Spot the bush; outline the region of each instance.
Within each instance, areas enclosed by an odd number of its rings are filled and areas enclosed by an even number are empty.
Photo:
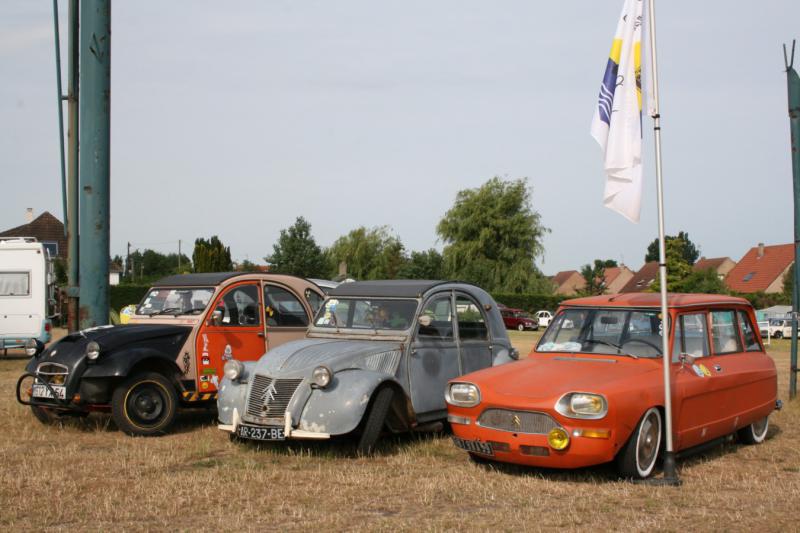
[[[115,311],[119,312],[124,306],[131,304],[138,304],[144,296],[151,285],[138,285],[122,284],[109,287],[110,300],[110,308]]]
[[[494,293],[492,295],[496,302],[501,303],[509,307],[522,309],[531,313],[541,310],[545,310],[554,311],[561,301],[565,300],[564,296],[556,295],[528,294],[520,293]]]

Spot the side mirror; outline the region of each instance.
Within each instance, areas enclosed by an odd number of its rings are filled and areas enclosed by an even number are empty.
[[[680,361],[682,366],[687,364],[690,366],[694,365],[695,363],[700,357],[691,354],[685,353],[681,353],[679,357],[679,361]]]
[[[519,356],[520,356],[518,349],[514,347],[511,347],[509,354],[510,357],[515,360],[519,360]]]
[[[214,326],[219,326],[222,324],[223,314],[223,310],[220,308],[216,308],[212,313],[210,319],[210,324]]]

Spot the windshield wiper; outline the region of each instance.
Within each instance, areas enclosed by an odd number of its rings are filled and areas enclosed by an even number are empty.
[[[187,315],[191,314],[195,314],[197,312],[201,312],[205,310],[205,307],[198,307],[196,308],[192,308],[185,311],[181,311],[181,312],[176,314],[176,316],[179,314]]]
[[[606,345],[615,348],[617,351],[617,355],[624,355],[636,359],[640,358],[633,354],[622,351],[621,346],[610,342],[598,339],[587,339],[582,342],[593,343]]]
[[[149,316],[153,316],[165,314],[173,313],[177,311],[180,311],[180,308],[176,307],[169,307],[150,314]]]

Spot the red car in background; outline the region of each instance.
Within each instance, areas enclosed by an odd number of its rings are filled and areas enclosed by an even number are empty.
[[[538,320],[523,310],[501,306],[499,309],[504,323],[507,329],[516,329],[520,331],[531,330],[537,331],[539,328]]]

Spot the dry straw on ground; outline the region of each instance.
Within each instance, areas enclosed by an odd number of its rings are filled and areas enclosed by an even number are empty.
[[[542,530],[555,528],[629,530],[797,530],[800,495],[800,401],[788,404],[788,341],[773,341],[770,351],[779,367],[780,396],[788,405],[773,416],[769,440],[760,446],[748,447],[727,443],[701,455],[679,461],[679,473],[685,484],[679,488],[659,488],[618,481],[609,466],[566,472],[473,464],[442,435],[417,435],[385,439],[374,458],[351,458],[347,443],[285,444],[264,446],[234,445],[214,425],[211,416],[184,414],[177,432],[164,438],[130,438],[108,426],[108,418],[91,416],[88,427],[77,423],[45,428],[14,400],[13,388],[26,360],[22,357],[0,361],[0,415],[5,424],[0,437],[0,526],[17,530],[55,529],[60,530],[169,530],[291,529],[380,530],[409,529],[442,530]],[[513,332],[512,337],[522,353],[527,353],[537,335]]]

